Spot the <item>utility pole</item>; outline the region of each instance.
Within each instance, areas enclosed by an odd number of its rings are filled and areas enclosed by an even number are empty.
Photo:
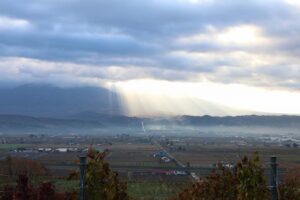
[[[271,166],[270,175],[270,185],[272,196],[272,200],[278,200],[277,185],[277,157],[275,156],[271,156],[270,159],[270,168]]]
[[[80,165],[79,163],[80,171],[80,200],[85,200],[85,173],[87,164],[86,163],[86,156],[82,156],[84,155],[80,156]]]

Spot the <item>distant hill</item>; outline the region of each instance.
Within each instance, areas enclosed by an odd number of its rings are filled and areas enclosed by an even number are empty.
[[[300,127],[300,116],[278,115],[280,116],[260,115],[255,115],[235,116],[231,116],[219,117],[204,115],[206,116],[185,116],[175,117],[176,124],[185,125],[191,125],[195,126],[204,125],[208,126],[210,125],[214,125],[237,126],[274,126],[272,127],[284,126],[286,127],[291,126],[296,127],[294,126]]]
[[[109,115],[101,113],[86,111],[87,112],[82,112],[72,115],[65,117],[67,119],[80,120],[89,121],[100,122],[106,124],[121,125],[140,124],[142,119],[144,119],[145,118],[131,117],[120,115]]]
[[[93,121],[76,120],[68,119],[62,119],[34,117],[17,115],[0,115],[0,133],[12,132],[14,133],[19,132],[23,133],[28,132],[47,133],[48,132],[59,132],[63,133],[68,130],[71,131],[77,131],[87,130],[95,128],[103,128],[104,126],[102,123]]]
[[[40,85],[30,84],[28,85],[24,85],[14,88],[0,89],[0,114],[25,115],[43,117],[60,117],[86,111],[92,111],[107,114],[114,114],[121,115],[122,113],[118,99],[116,94],[104,88],[98,87],[87,87],[65,88],[60,88],[48,85]]]
[[[247,116],[225,117],[201,116],[182,116],[166,118],[143,118],[131,117],[116,115],[108,115],[92,112],[83,112],[76,114],[67,116],[64,118],[52,118],[36,117],[17,115],[0,115],[0,133],[11,132],[57,132],[61,132],[70,131],[84,133],[98,132],[102,130],[105,130],[111,133],[116,129],[120,131],[130,130],[142,132],[142,121],[146,127],[156,126],[161,126],[167,129],[172,128],[178,129],[180,127],[184,128],[190,126],[194,127],[209,126],[240,127],[270,127],[277,128],[275,127],[300,128],[300,116],[261,116],[251,115]]]
[[[0,115],[0,136],[2,132],[3,133],[63,133],[61,134],[70,133],[82,133],[91,134],[104,132],[107,133],[112,133],[116,130],[141,130],[141,119],[133,117],[120,116],[112,115],[107,115],[96,113],[89,112],[85,112],[64,118],[56,118],[36,117],[20,115]],[[91,116],[87,117],[90,114],[98,117],[91,118]]]

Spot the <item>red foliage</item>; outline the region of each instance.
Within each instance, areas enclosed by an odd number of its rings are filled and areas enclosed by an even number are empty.
[[[187,199],[192,200],[235,200],[233,199],[242,200],[264,200],[269,199],[269,192],[260,162],[259,158],[256,152],[251,160],[245,157],[237,164],[236,170],[231,170],[222,168],[220,172],[212,172],[209,176],[194,184],[192,187],[185,190],[176,197],[174,198],[177,200]]]
[[[14,200],[26,200],[35,199],[33,198],[34,194],[34,191],[30,184],[29,184],[27,175],[23,174],[20,174],[17,181],[17,185],[14,192],[13,197]]]
[[[279,186],[279,195],[281,200],[300,200],[300,168],[298,168],[293,170],[292,170],[286,175],[284,179]]]
[[[0,191],[0,200],[12,200],[13,198],[14,188],[11,186],[4,186]]]
[[[236,199],[237,197],[237,190],[238,180],[236,176],[230,171],[225,169],[222,169],[221,173],[213,172],[207,177],[194,184],[191,188],[187,189],[186,189],[181,193],[180,193],[178,197],[174,198],[174,200],[190,199],[193,200],[217,200],[215,199],[229,200]]]
[[[17,184],[15,188],[14,187],[6,186],[0,189],[0,200],[73,200],[77,199],[77,197],[75,193],[56,193],[55,190],[55,186],[50,182],[46,182],[42,183],[37,187],[39,188],[33,188],[28,179],[27,175],[23,174],[19,175],[17,180]]]
[[[54,200],[55,198],[55,186],[51,183],[49,182],[45,182],[41,184],[38,190],[38,200]]]
[[[1,167],[1,173],[7,174],[11,176],[21,174],[36,175],[38,176],[47,174],[47,170],[45,166],[44,165],[37,161],[23,158],[17,158],[15,157],[7,156],[5,160],[1,165],[3,164],[3,167]]]

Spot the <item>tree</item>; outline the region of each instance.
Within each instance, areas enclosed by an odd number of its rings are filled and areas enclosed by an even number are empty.
[[[88,155],[89,161],[87,166],[86,179],[87,199],[92,200],[104,199],[109,200],[124,200],[129,199],[127,192],[127,185],[119,180],[118,173],[111,171],[108,163],[104,160],[106,153],[104,152],[102,153],[90,148]]]
[[[18,176],[16,187],[9,186],[5,186],[1,188],[0,189],[0,199],[3,200],[57,200],[73,200],[77,199],[77,198],[76,194],[72,192],[70,193],[56,193],[55,188],[55,186],[50,182],[44,182],[40,184],[37,188],[34,188],[31,184],[26,174],[22,174]]]
[[[279,196],[281,200],[292,200],[290,199],[296,200],[300,200],[300,168],[292,170],[291,171],[287,173],[287,174],[283,180],[279,185],[278,189],[279,193]]]
[[[4,186],[4,187],[0,189],[0,199],[3,200],[9,200],[13,199],[14,188],[11,186],[7,186],[8,185]]]
[[[41,184],[40,185],[38,189],[38,199],[41,200],[55,200],[55,186],[50,182],[44,182]]]
[[[9,176],[11,177],[13,175],[12,164],[12,158],[9,154],[5,159],[5,163],[7,164],[7,168]]]
[[[130,199],[127,193],[127,185],[125,182],[121,182],[119,179],[118,173],[114,172],[110,169],[109,164],[105,160],[106,152],[99,152],[94,149],[90,147],[87,155],[88,159],[88,162],[86,170],[86,177],[85,181],[86,193],[86,198],[90,200],[106,199],[107,200],[126,200]],[[79,172],[74,172],[69,175],[69,179],[77,179],[79,176]]]
[[[264,177],[264,172],[260,163],[260,160],[257,152],[255,152],[252,159],[248,159],[246,156],[238,163],[237,168],[237,176],[239,181],[238,190],[238,199],[245,200],[263,200],[268,199],[269,195],[270,195],[265,176]]]
[[[220,199],[225,200],[230,200],[237,199],[237,191],[238,179],[230,170],[223,168],[219,171],[214,171],[207,177],[194,184],[191,188],[185,190],[181,193],[179,195],[175,200],[189,199],[190,200],[216,200]]]
[[[262,200],[269,199],[269,192],[263,172],[262,165],[261,167],[259,157],[256,152],[251,160],[245,157],[238,162],[237,167],[233,170],[226,168],[221,166],[220,171],[214,171],[207,177],[202,179],[198,182],[194,184],[191,188],[186,189],[175,198],[175,200],[187,199],[192,200],[235,200],[233,199],[242,200]]]
[[[29,182],[28,178],[26,174],[21,174],[20,176],[19,174],[17,181],[17,185],[14,192],[13,197],[14,200],[30,200],[35,198],[33,198],[34,194],[34,191],[30,183]]]
[[[237,185],[237,181],[236,179],[231,172],[227,170],[223,170],[221,173],[213,172],[207,177],[194,184],[191,188],[185,190],[176,198],[174,198],[180,200],[182,199],[201,200],[205,200],[228,199],[226,200],[236,199],[237,195],[237,191],[236,187]]]
[[[48,172],[45,166],[39,162],[34,160],[29,159],[12,157],[9,155],[8,155],[3,163],[4,167],[2,168],[4,169],[3,173],[8,174],[11,178],[11,176],[20,174],[35,175],[46,175]]]

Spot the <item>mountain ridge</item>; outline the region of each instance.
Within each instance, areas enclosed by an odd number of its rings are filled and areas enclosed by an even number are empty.
[[[40,117],[60,117],[65,115],[69,115],[88,110],[105,113],[122,114],[122,110],[118,98],[117,94],[102,87],[83,87],[65,88],[61,88],[50,85],[30,84],[23,85],[13,88],[0,88],[0,113],[20,115],[26,115]]]
[[[205,115],[203,116],[180,116],[170,117],[148,118],[132,117],[121,115],[110,115],[89,111],[61,118],[38,117],[22,115],[0,114],[0,127],[3,127],[3,123],[14,128],[14,125],[23,124],[24,126],[37,125],[52,125],[69,126],[67,125],[78,126],[84,124],[99,128],[103,127],[118,126],[138,127],[142,121],[149,125],[166,125],[189,126],[259,126],[271,126],[276,127],[283,126],[287,127],[292,126],[300,126],[300,116],[288,115],[273,116],[267,115],[254,115],[232,116],[227,116],[221,117]]]

